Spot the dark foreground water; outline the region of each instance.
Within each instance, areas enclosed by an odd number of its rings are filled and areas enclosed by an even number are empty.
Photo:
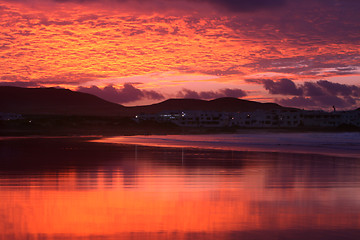
[[[335,239],[360,239],[360,155],[356,156],[357,135],[339,135],[336,141],[343,139],[346,143],[343,148],[339,147],[334,153],[326,150],[308,152],[305,147],[281,148],[262,147],[245,149],[222,148],[219,142],[205,149],[181,147],[177,148],[152,147],[142,145],[157,142],[149,137],[140,145],[140,139],[136,140],[137,145],[131,145],[90,142],[85,138],[0,138],[0,239],[29,239],[33,240],[62,239],[192,239],[200,240],[255,239]],[[200,136],[174,140],[179,141],[195,139],[205,148],[204,142],[211,138],[220,139],[219,135],[207,137],[201,141]],[[174,145],[168,136],[160,145]],[[221,137],[225,141],[239,136],[229,135]],[[265,138],[258,135],[259,141]],[[190,147],[197,147],[194,142]],[[247,143],[251,145],[248,137]]]

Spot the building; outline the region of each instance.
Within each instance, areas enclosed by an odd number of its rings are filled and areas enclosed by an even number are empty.
[[[308,127],[319,127],[323,128],[334,127],[338,127],[342,125],[352,125],[360,128],[360,110],[350,111],[335,111],[331,112],[319,111],[313,111],[294,109],[275,109],[273,110],[258,110],[251,112],[227,112],[205,111],[168,111],[157,114],[145,114],[139,115],[135,118],[138,122],[146,120],[150,120],[160,122],[171,122],[182,127],[227,127],[250,128],[285,128]]]
[[[0,112],[0,120],[6,121],[13,120],[21,119],[23,118],[21,114],[11,113],[4,113]]]
[[[233,113],[231,120],[231,126],[243,127],[258,128],[277,128],[281,127],[286,128],[297,127],[301,125],[301,120],[304,114],[299,110],[279,110],[271,110],[267,111],[259,110],[253,112],[249,112]]]
[[[136,121],[150,120],[160,122],[171,122],[179,126],[184,127],[224,127],[229,126],[229,113],[224,112],[206,111],[167,111],[157,114],[145,114],[137,115],[135,118]]]

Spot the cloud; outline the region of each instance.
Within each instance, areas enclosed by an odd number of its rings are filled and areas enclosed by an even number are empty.
[[[323,95],[325,96],[303,97],[304,96],[289,98],[281,99],[277,101],[278,103],[282,105],[294,107],[318,109],[321,108],[332,108],[330,107],[335,106],[338,108],[342,108],[357,107],[353,105],[357,102],[352,98],[342,98],[337,96],[327,95]]]
[[[286,1],[287,0],[250,0],[252,1],[246,0],[203,0],[204,2],[208,2],[224,8],[227,10],[234,12],[245,12],[254,11],[262,9],[268,9],[280,7],[285,5]]]
[[[247,96],[247,94],[244,90],[238,89],[232,89],[227,88],[220,90],[220,93],[224,94],[226,97],[230,97],[239,98]]]
[[[3,79],[7,81],[37,81],[37,84],[67,86],[85,86],[97,85],[92,80],[99,82],[111,77],[122,78],[121,83],[128,76],[143,76],[153,72],[162,72],[177,69],[185,69],[179,73],[200,73],[219,77],[216,81],[230,84],[245,75],[259,76],[270,72],[286,78],[319,79],[346,74],[356,75],[360,69],[359,61],[360,53],[358,46],[360,35],[358,28],[360,17],[358,13],[360,1],[342,0],[252,0],[102,0],[59,0],[54,4],[55,0],[5,0],[5,4],[9,4],[9,8],[2,7],[0,14],[5,29],[0,34],[0,65],[7,66],[1,69],[1,75],[17,74],[24,77],[15,80]],[[335,84],[306,82],[299,85],[288,79],[261,82],[269,93],[294,97],[312,98],[334,95],[349,103],[356,100],[359,91]],[[207,99],[230,95],[230,93],[215,91],[184,91],[181,95]],[[48,2],[50,11],[33,10],[12,2],[25,2],[29,5]],[[162,98],[160,93],[147,91],[147,95],[133,91],[135,98]],[[139,8],[140,14],[135,11],[127,11],[130,7],[144,5]],[[184,6],[179,9],[180,13],[176,7],[183,3]],[[242,97],[241,92],[232,94]],[[122,90],[114,85],[116,91]],[[154,77],[146,81],[155,81]],[[191,77],[197,81],[204,80]],[[286,5],[286,11],[281,7]],[[257,12],[266,9],[273,10]],[[167,12],[170,8],[175,11]]]
[[[62,26],[71,25],[75,23],[71,21],[52,21],[45,18],[44,18],[37,24],[42,25],[49,26],[51,25],[55,25]]]
[[[4,44],[0,45],[0,50],[7,50],[11,48],[7,45],[9,44]]]
[[[360,87],[353,85],[349,85],[337,83],[330,82],[325,80],[321,80],[316,83],[316,84],[323,88],[325,90],[330,94],[334,95],[349,96],[359,97],[360,95]]]
[[[39,87],[40,85],[38,83],[34,82],[18,81],[0,81],[0,86],[7,86],[22,87],[26,88],[29,87]]]
[[[322,96],[326,94],[322,88],[316,84],[315,84],[311,82],[305,82],[302,88],[304,91],[304,95],[315,97],[318,96]]]
[[[243,72],[239,70],[235,69],[237,67],[230,67],[224,70],[218,69],[205,70],[199,72],[211,75],[221,76],[234,75],[239,74],[243,74]]]
[[[221,89],[217,91],[205,91],[197,92],[192,90],[186,89],[182,89],[184,90],[177,92],[177,97],[183,98],[202,99],[207,99],[205,100],[226,97],[230,97],[239,98],[247,96],[247,94],[244,90],[238,89],[234,89],[224,88],[226,89]]]
[[[262,84],[267,91],[271,94],[291,95],[300,96],[313,96],[336,95],[347,96],[360,97],[360,87],[355,85],[351,85],[345,84],[335,83],[325,80],[320,80],[316,82],[305,82],[302,84],[296,85],[292,80],[288,79],[281,79],[277,81],[272,80],[268,79],[246,79],[245,82],[251,83]]]
[[[120,103],[127,103],[143,99],[160,100],[164,99],[163,95],[155,91],[151,90],[141,90],[135,87],[130,83],[125,83],[121,89],[114,88],[111,84],[103,88],[100,88],[96,86],[86,87],[78,87],[77,91],[83,92],[95,95],[103,99],[111,102]]]
[[[161,9],[164,11],[171,9],[181,8],[195,6],[200,7],[205,5],[209,5],[216,9],[220,8],[227,11],[232,12],[250,12],[259,10],[264,9],[271,9],[280,7],[285,5],[288,0],[222,0],[196,0],[198,1],[190,0],[38,0],[34,1],[20,0],[13,0],[11,1],[21,2],[29,4],[34,5],[34,3],[40,5],[47,5],[51,6],[55,3],[62,4],[70,3],[85,4],[101,4],[105,6],[110,6],[125,5],[132,5],[136,6]]]
[[[264,80],[263,83],[265,89],[269,91],[269,93],[273,94],[292,95],[302,95],[303,93],[302,89],[297,88],[293,81],[292,81],[288,79],[281,79],[277,82],[275,82],[271,80]]]
[[[288,95],[292,95],[296,97],[279,99],[278,102],[283,105],[297,107],[318,107],[325,108],[334,105],[341,108],[350,107],[356,105],[359,100],[360,94],[360,87],[355,85],[351,85],[335,83],[325,80],[320,80],[316,82],[305,82],[302,84],[296,85],[291,79],[282,79],[278,81],[269,80],[269,79],[264,80],[258,79],[248,79],[247,82],[252,83],[262,84],[267,91],[271,94]]]

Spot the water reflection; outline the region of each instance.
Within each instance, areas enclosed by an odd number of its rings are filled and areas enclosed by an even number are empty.
[[[3,140],[0,145],[0,239],[123,239],[312,239],[358,239],[360,226],[360,166],[359,159],[288,153],[267,153],[167,148],[155,148],[140,146],[114,145],[85,142],[81,139],[25,139]]]

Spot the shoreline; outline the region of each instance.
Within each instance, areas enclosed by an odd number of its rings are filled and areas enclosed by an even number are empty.
[[[0,136],[6,137],[17,136],[78,136],[90,135],[103,136],[126,136],[149,135],[181,135],[222,134],[246,134],[251,133],[255,134],[260,133],[333,133],[356,132],[360,133],[360,128],[346,128],[348,127],[340,128],[190,128],[172,127],[165,126],[164,128],[157,126],[140,126],[106,127],[101,126],[97,127],[85,128],[78,127],[66,128],[56,126],[49,128],[5,128],[0,125]]]
[[[40,141],[48,139],[54,141],[76,142],[114,146],[139,146],[161,148],[186,149],[206,150],[223,151],[276,153],[301,154],[319,155],[337,157],[355,158],[359,160],[360,152],[360,133],[347,132],[339,133],[323,132],[311,133],[297,132],[299,133],[283,132],[244,132],[239,134],[228,134],[224,133],[214,134],[182,134],[170,135],[168,134],[162,135],[105,136],[101,135],[52,136],[37,135],[27,136],[0,136],[0,142],[14,141],[24,139],[36,139]]]
[[[107,137],[91,140],[91,142],[107,143],[112,144],[122,144],[155,147],[205,149],[227,151],[250,152],[292,153],[299,154],[313,154],[342,157],[360,158],[360,134],[354,133],[339,133],[343,135],[335,133],[257,133],[229,134],[197,135],[169,135],[127,136]]]
[[[10,120],[0,120],[0,136],[29,136],[33,135],[50,136],[76,136],[91,135],[114,136],[154,135],[163,135],[170,134],[174,135],[195,134],[221,134],[226,133],[239,134],[244,133],[271,132],[275,133],[292,132],[296,133],[303,132],[360,132],[360,128],[352,126],[343,125],[339,127],[299,127],[283,128],[279,127],[269,128],[227,127],[181,127],[171,123],[161,123],[154,121],[144,121],[139,123],[128,117],[112,117],[90,116],[79,116],[27,115],[24,119]]]

